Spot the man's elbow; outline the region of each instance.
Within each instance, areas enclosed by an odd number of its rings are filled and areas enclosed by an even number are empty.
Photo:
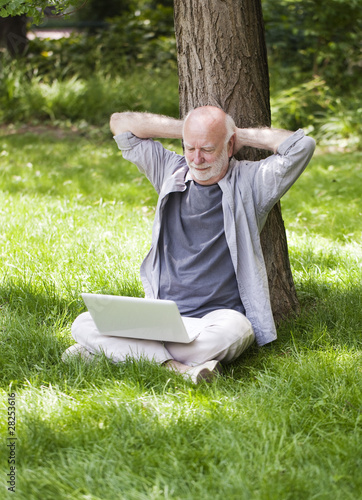
[[[130,114],[129,112],[125,112],[119,113],[120,112],[116,112],[111,115],[110,120],[110,128],[113,135],[117,135],[124,132],[131,131],[130,122]]]
[[[309,160],[313,156],[316,146],[316,142],[312,137],[308,136],[305,137],[306,144],[306,148],[308,152]]]

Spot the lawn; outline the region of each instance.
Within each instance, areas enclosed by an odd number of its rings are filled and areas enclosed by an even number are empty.
[[[361,152],[316,153],[307,171],[281,202],[287,230],[291,262],[302,311],[278,327],[278,340],[266,348],[251,347],[239,360],[226,367],[223,375],[212,383],[195,386],[163,368],[147,362],[114,365],[103,358],[92,367],[77,360],[66,366],[60,359],[62,352],[74,342],[70,334],[71,323],[84,308],[80,295],[83,291],[142,296],[138,268],[148,248],[156,198],[152,188],[132,165],[123,160],[111,138],[59,130],[0,134],[0,312],[1,448],[1,498],[32,500],[64,499],[85,500],[219,499],[252,500],[358,500],[362,490],[361,466],[362,378],[361,347],[362,321],[362,166]],[[8,490],[14,477],[16,494]],[[178,142],[166,144],[177,150]]]

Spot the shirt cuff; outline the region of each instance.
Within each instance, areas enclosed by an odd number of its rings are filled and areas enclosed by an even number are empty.
[[[113,136],[113,138],[116,142],[119,149],[123,151],[127,151],[132,149],[143,140],[137,137],[133,134],[130,132],[126,132]]]
[[[301,139],[305,136],[305,134],[303,129],[299,129],[295,132],[280,144],[277,149],[277,153],[281,155],[286,155],[293,146]]]

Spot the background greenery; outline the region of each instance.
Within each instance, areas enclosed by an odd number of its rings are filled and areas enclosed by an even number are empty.
[[[361,489],[361,350],[362,318],[361,127],[357,1],[263,1],[271,76],[273,124],[293,128],[307,125],[320,146],[305,174],[281,201],[287,230],[292,269],[302,309],[301,315],[284,322],[278,329],[278,340],[267,348],[252,347],[238,361],[226,367],[224,375],[209,385],[192,386],[178,375],[147,362],[114,365],[103,358],[90,367],[78,359],[66,366],[59,357],[73,341],[69,327],[84,307],[79,294],[84,291],[143,296],[138,267],[148,249],[156,195],[135,167],[123,160],[109,134],[108,119],[112,111],[127,109],[148,110],[178,116],[177,82],[171,6],[145,2],[123,2],[124,10],[114,19],[98,12],[95,18],[109,24],[105,32],[93,25],[63,41],[32,41],[25,56],[11,61],[4,52],[1,57],[0,86],[0,382],[1,411],[0,430],[3,444],[9,436],[7,415],[8,393],[16,392],[16,495],[7,490],[9,450],[0,446],[0,486],[2,498],[99,500],[116,499],[163,499],[308,500],[358,500]],[[164,144],[180,152],[178,141]]]
[[[57,124],[70,122],[101,126],[106,123],[111,112],[126,109],[138,110],[145,106],[151,111],[157,111],[174,116],[178,116],[178,89],[172,1],[133,0],[98,2],[91,0],[69,18],[59,20],[47,19],[42,27],[48,29],[54,26],[72,26],[78,28],[70,37],[57,40],[31,40],[25,55],[18,60],[12,60],[3,52],[0,61],[0,123],[50,121]],[[270,70],[273,125],[293,129],[303,127],[313,134],[320,144],[361,148],[361,70],[361,0],[280,0],[276,3],[271,0],[263,0],[263,5]]]

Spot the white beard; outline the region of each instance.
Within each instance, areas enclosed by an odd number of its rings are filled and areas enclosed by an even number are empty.
[[[225,147],[218,157],[213,163],[209,164],[204,163],[198,166],[194,162],[190,162],[186,160],[189,168],[193,177],[198,181],[202,182],[206,182],[213,178],[218,178],[222,173],[226,166],[229,162],[229,158],[227,152],[227,147]]]

